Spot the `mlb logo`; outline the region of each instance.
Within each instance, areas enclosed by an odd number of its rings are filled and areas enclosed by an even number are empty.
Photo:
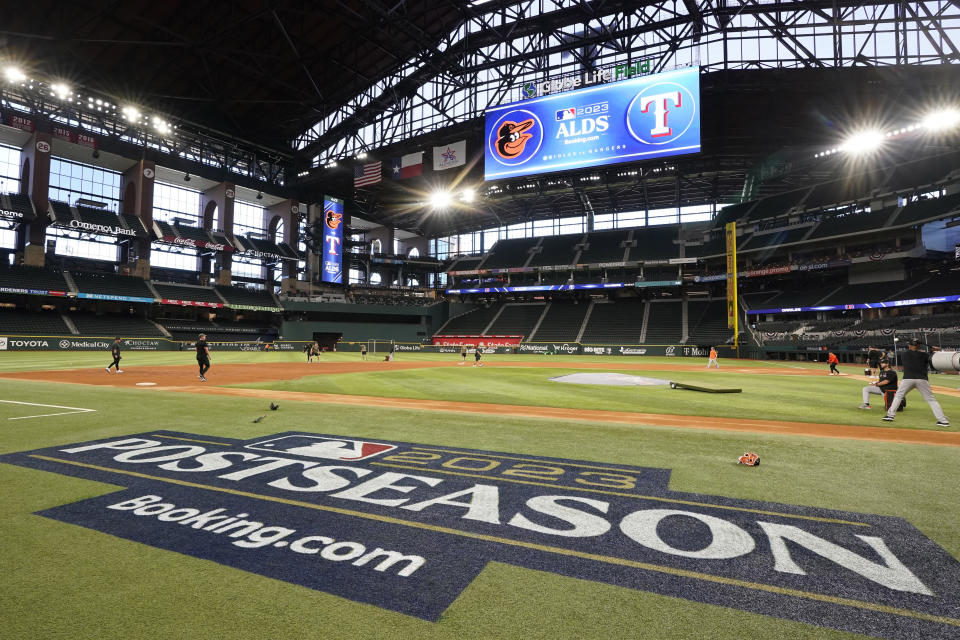
[[[244,448],[318,459],[345,461],[358,461],[365,460],[395,449],[395,445],[350,439],[300,435],[293,435],[280,437],[248,445]]]
[[[566,109],[558,110],[556,113],[556,120],[560,121],[572,119],[576,117],[576,109],[572,107]]]

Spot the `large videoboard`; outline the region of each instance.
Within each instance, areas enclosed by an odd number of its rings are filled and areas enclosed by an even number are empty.
[[[523,101],[488,109],[485,114],[485,181],[698,152],[700,145],[699,69],[692,67]]]
[[[325,196],[323,206],[324,216],[323,221],[322,282],[338,284],[343,284],[342,252],[343,248],[343,222],[344,201],[337,198]]]

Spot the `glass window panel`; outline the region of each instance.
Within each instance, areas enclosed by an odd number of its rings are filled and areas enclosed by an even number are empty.
[[[235,278],[240,277],[263,279],[265,276],[265,269],[262,263],[253,263],[234,260],[231,265],[231,276]]]
[[[506,227],[506,237],[509,239],[526,237],[526,227],[525,223],[517,223],[519,224],[510,225]]]
[[[547,236],[555,235],[555,220],[551,219],[545,220],[537,220],[533,222],[533,237]]]
[[[155,183],[153,206],[153,214],[155,219],[172,222],[174,218],[181,218],[190,220],[189,225],[197,227],[201,226],[200,210],[201,196],[199,191],[161,182]]]
[[[117,262],[117,244],[83,239],[56,234],[55,254],[106,261]]]
[[[21,152],[17,148],[5,145],[0,145],[0,192],[9,193],[19,193],[20,189],[20,174]]]
[[[15,231],[6,229],[0,229],[0,247],[4,248],[13,249],[16,247],[16,235]]]
[[[198,271],[198,252],[185,249],[175,250],[170,250],[155,248],[150,251],[150,260],[151,266],[174,269],[192,271]]]
[[[646,215],[644,211],[634,211],[630,212],[621,212],[617,214],[616,228],[627,228],[631,227],[644,226],[645,224]]]
[[[234,204],[234,233],[242,235],[250,232],[257,233],[262,233],[266,231],[267,224],[265,212],[264,208],[244,201],[236,200]]]
[[[113,188],[119,186],[120,174],[117,172],[56,157],[51,157],[49,199],[75,203],[78,198],[85,197],[105,202],[106,208],[114,212],[119,211],[119,188]],[[109,184],[110,188],[104,188],[102,184]]]
[[[600,215],[595,215],[594,220],[594,229],[596,230],[611,229],[615,227],[614,214],[604,214]]]
[[[483,231],[483,246],[486,251],[489,251],[496,242],[505,236],[504,228],[500,227],[496,227]]]
[[[558,230],[558,234],[567,234],[579,232],[582,232],[584,228],[584,216],[578,216],[576,217],[572,217],[560,218],[558,221],[559,225]]]
[[[678,210],[675,208],[666,208],[668,209],[650,210],[648,215],[647,222],[648,225],[657,225],[677,223],[679,216]]]

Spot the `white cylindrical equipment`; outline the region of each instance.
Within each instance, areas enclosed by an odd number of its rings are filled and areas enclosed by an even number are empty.
[[[938,371],[944,372],[953,371],[960,371],[960,352],[948,352],[940,351],[932,354],[931,362],[934,368]]]

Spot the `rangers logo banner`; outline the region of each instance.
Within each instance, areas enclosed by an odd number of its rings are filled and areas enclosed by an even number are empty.
[[[956,637],[960,624],[960,562],[902,518],[670,491],[670,470],[294,431],[245,440],[160,430],[0,456],[0,462],[108,483],[101,494],[39,511],[37,515],[434,621],[490,562],[497,562],[889,639]],[[69,545],[70,529],[61,532]]]
[[[491,180],[700,152],[700,120],[699,69],[695,67],[513,103],[488,109],[485,114],[485,180]]]
[[[322,281],[335,284],[342,284],[342,279],[343,219],[343,200],[331,197],[324,196],[323,219],[322,275]]]

